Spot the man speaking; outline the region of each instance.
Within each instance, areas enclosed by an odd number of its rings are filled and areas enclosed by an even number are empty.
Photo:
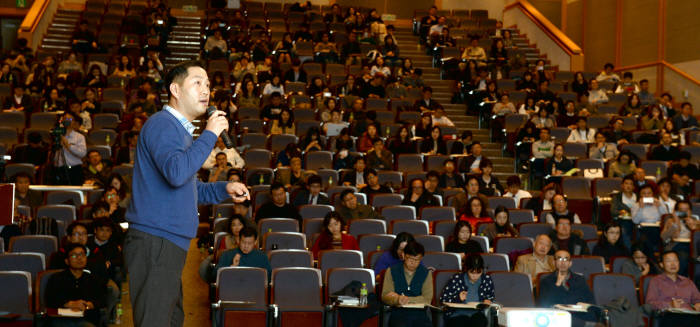
[[[216,111],[208,117],[205,131],[194,141],[192,134],[195,128],[191,121],[206,112],[210,95],[209,80],[206,72],[197,61],[179,63],[168,72],[165,81],[169,96],[168,105],[148,119],[140,134],[136,151],[132,186],[133,192],[126,216],[130,228],[125,239],[124,254],[130,278],[129,285],[135,326],[183,326],[184,319],[181,276],[191,239],[195,237],[198,224],[197,205],[216,203],[233,196],[234,201],[242,201],[249,197],[244,184],[223,182],[201,183],[196,178],[196,174],[211,152],[219,135],[229,127],[224,111]]]

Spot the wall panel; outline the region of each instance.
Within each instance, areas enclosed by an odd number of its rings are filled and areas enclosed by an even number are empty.
[[[621,65],[626,66],[650,62],[658,60],[658,0],[623,0],[622,17],[621,58]]]
[[[615,44],[616,16],[615,12],[616,6],[616,1],[610,0],[586,0],[586,15],[585,28],[584,32],[586,36],[584,40],[585,66],[585,71],[597,71],[602,70],[603,65],[607,62],[614,62],[615,50]]]
[[[561,0],[529,0],[530,3],[544,16],[554,25],[558,28],[561,28]]]
[[[700,14],[700,1],[671,0],[667,0],[666,31],[666,60],[671,63],[681,62],[700,59],[700,20],[697,15]]]
[[[569,38],[577,44],[582,47],[583,33],[583,0],[567,0],[566,17],[566,24],[564,32],[566,33]],[[585,48],[584,51],[585,54]]]

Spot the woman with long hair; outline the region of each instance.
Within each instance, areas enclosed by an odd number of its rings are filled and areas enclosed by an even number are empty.
[[[433,127],[432,116],[429,112],[426,112],[421,115],[421,119],[418,124],[414,126],[414,132],[413,134],[417,137],[422,137],[424,138],[429,136],[431,132]]]
[[[553,199],[554,195],[561,193],[560,186],[554,183],[548,183],[542,190],[537,198],[533,198],[528,201],[525,209],[533,210],[535,217],[539,217],[543,210],[553,210]]]
[[[396,155],[401,154],[416,154],[416,142],[412,140],[412,137],[409,129],[407,125],[402,125],[397,131],[395,135],[390,142],[388,148],[390,151]]]
[[[287,108],[283,108],[280,113],[279,117],[273,121],[272,125],[270,129],[270,135],[279,134],[295,134],[295,126],[293,112]]]
[[[607,264],[612,257],[621,256],[630,256],[629,250],[628,250],[623,243],[621,236],[622,230],[620,224],[614,221],[609,223],[604,227],[603,232],[593,250],[593,255],[602,256]]]
[[[467,256],[464,260],[462,272],[456,274],[448,281],[443,290],[440,299],[440,303],[449,303],[462,304],[472,302],[479,302],[491,304],[495,297],[495,289],[491,276],[485,273],[485,264],[483,258],[478,253],[474,253]],[[484,327],[488,325],[488,320],[482,311],[468,312],[469,314],[462,312],[448,309],[445,313],[447,327],[467,326],[478,327]]]
[[[493,222],[492,218],[488,216],[486,205],[483,200],[479,197],[471,197],[467,202],[466,208],[460,211],[464,213],[459,218],[460,221],[466,221],[471,224],[472,230],[477,230],[478,223],[485,222],[489,223]]]
[[[341,216],[336,212],[328,212],[323,221],[323,229],[312,248],[312,253],[317,260],[320,259],[319,253],[324,250],[334,249],[355,250],[359,250],[358,244],[355,238],[351,235],[343,233],[345,229],[345,223]]]
[[[487,249],[482,249],[481,245],[478,242],[471,239],[472,227],[468,221],[458,221],[456,224],[445,248],[446,252],[458,253],[463,259],[468,255],[474,253],[482,253],[489,250]]]
[[[431,130],[430,134],[421,142],[421,147],[420,152],[426,155],[447,155],[447,148],[446,143],[443,138],[441,128],[435,125]]]

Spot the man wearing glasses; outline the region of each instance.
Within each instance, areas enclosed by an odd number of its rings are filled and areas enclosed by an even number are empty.
[[[100,321],[100,314],[99,309],[103,307],[105,302],[105,297],[104,286],[95,275],[86,270],[87,264],[87,249],[83,244],[71,243],[65,247],[67,254],[64,261],[68,268],[52,275],[47,282],[45,297],[45,301],[48,308],[66,308],[76,311],[84,311],[84,318],[59,318],[56,325],[67,326],[93,326],[88,323],[98,326]]]
[[[389,327],[399,326],[412,327],[432,326],[424,308],[420,305],[431,304],[433,293],[433,286],[432,275],[426,267],[420,264],[425,252],[424,248],[421,244],[415,241],[409,241],[404,249],[404,261],[392,266],[385,271],[384,278],[382,296],[382,301],[393,307],[389,320]],[[419,305],[419,308],[403,308],[409,305]]]
[[[572,264],[571,255],[567,250],[562,249],[555,252],[555,262],[556,270],[552,273],[542,278],[540,284],[539,306],[548,308],[557,304],[570,305],[574,305],[580,302],[592,304],[594,301],[593,295],[584,277],[569,270]],[[586,321],[596,322],[596,315],[592,312],[572,312],[572,326],[583,326]]]

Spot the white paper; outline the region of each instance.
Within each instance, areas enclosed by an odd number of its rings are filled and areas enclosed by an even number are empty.
[[[70,309],[66,308],[59,308],[58,311],[58,315],[68,317],[82,317],[84,316],[84,312],[82,311],[74,311]]]

